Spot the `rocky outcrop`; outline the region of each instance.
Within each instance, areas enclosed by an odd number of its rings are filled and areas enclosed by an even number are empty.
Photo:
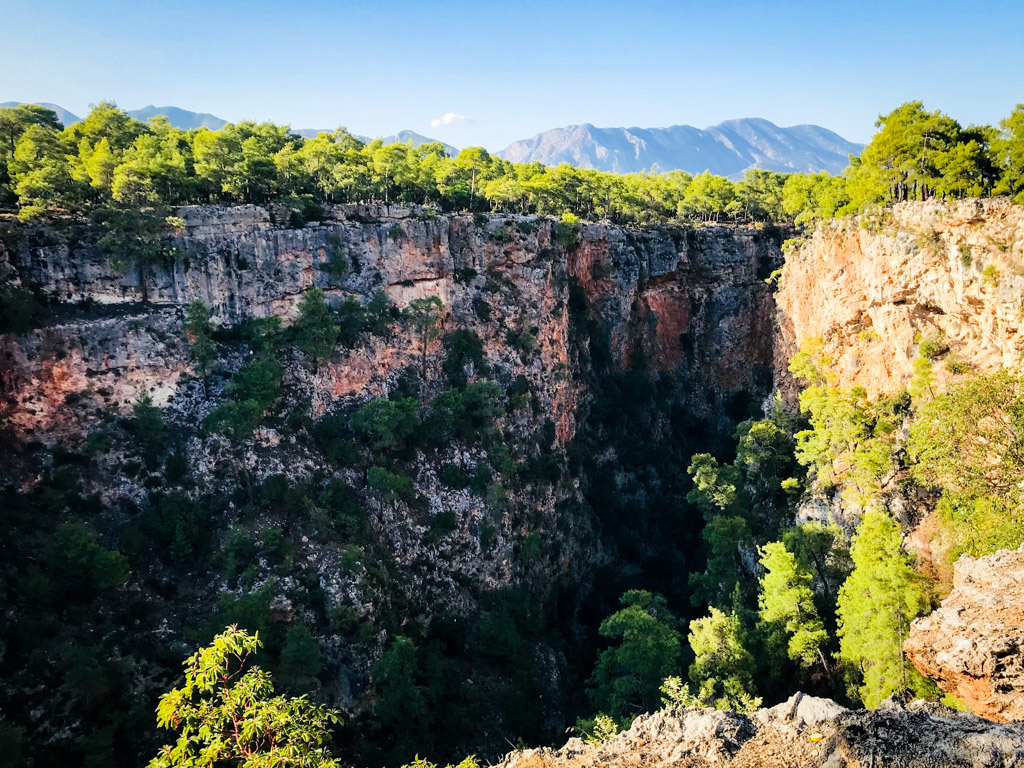
[[[1024,330],[1020,321],[1024,310],[1024,208],[999,198],[945,203],[938,201],[901,203],[875,216],[865,215],[824,225],[788,253],[777,296],[779,337],[776,347],[776,366],[785,389],[792,395],[796,387],[785,377],[786,362],[805,340],[818,336],[824,341],[824,352],[832,356],[841,387],[864,386],[871,397],[897,392],[909,382],[921,339],[933,339],[940,347],[943,363],[934,367],[940,382],[969,367],[984,373],[1017,363],[1024,348]]]
[[[829,700],[797,694],[783,704],[748,715],[708,709],[675,709],[638,717],[626,731],[595,747],[573,738],[560,750],[542,749],[511,753],[499,764],[499,768],[701,768],[763,768],[778,766],[837,768],[945,768],[1024,765],[1024,725],[999,725],[938,705],[916,702],[906,706],[890,701],[877,710],[850,711]]]
[[[935,612],[914,622],[905,645],[906,652],[920,672],[933,680],[944,690],[954,694],[968,705],[976,714],[1000,722],[1024,720],[1024,548],[1014,551],[1004,550],[982,558],[963,557],[955,564],[953,590]]]

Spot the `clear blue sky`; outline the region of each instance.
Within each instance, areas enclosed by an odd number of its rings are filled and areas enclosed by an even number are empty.
[[[761,116],[779,124],[818,123],[858,142],[869,138],[877,115],[907,100],[918,98],[966,123],[995,122],[1024,98],[1024,0],[811,2],[777,0],[642,2],[495,2],[387,2],[223,0],[0,0],[0,100],[55,102],[80,115],[98,100],[112,99],[127,110],[153,103],[213,113],[226,119],[270,119],[300,128],[345,125],[358,134],[382,135],[405,127],[461,146],[480,144],[494,150],[548,128],[577,123],[650,127],[684,123],[702,127],[735,117]],[[433,126],[446,112],[458,116]]]

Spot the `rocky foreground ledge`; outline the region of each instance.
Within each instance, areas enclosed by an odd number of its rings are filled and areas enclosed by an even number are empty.
[[[636,718],[631,728],[597,747],[573,737],[560,750],[542,749],[510,752],[496,768],[775,768],[1018,768],[1024,765],[1024,723],[999,724],[940,705],[921,701],[911,703],[887,702],[877,710],[847,710],[834,702],[797,693],[783,704],[748,715],[709,709],[672,709]]]

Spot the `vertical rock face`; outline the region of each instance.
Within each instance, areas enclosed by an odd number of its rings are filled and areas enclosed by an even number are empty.
[[[915,620],[905,646],[908,656],[921,673],[934,680],[942,689],[959,697],[978,715],[1000,722],[1024,720],[1024,548],[1014,551],[1002,551],[982,558],[962,557],[955,565],[953,590],[938,609],[928,616]]]
[[[230,326],[251,317],[292,316],[301,292],[316,285],[334,305],[351,296],[365,303],[381,289],[400,307],[417,297],[439,295],[446,306],[445,329],[469,328],[481,335],[489,361],[507,361],[518,355],[505,338],[510,330],[535,328],[540,354],[529,366],[519,359],[512,366],[545,394],[563,443],[573,435],[580,382],[568,366],[570,284],[577,281],[588,299],[590,316],[608,338],[613,356],[624,369],[642,358],[651,369],[679,375],[697,410],[717,414],[736,399],[763,397],[770,387],[773,343],[771,291],[762,281],[781,261],[777,243],[763,233],[719,229],[636,232],[600,224],[583,227],[580,245],[567,253],[554,237],[553,221],[531,216],[438,216],[394,206],[338,206],[324,222],[300,228],[275,225],[269,211],[253,206],[184,208],[178,212],[187,225],[172,240],[169,260],[146,275],[149,305],[142,305],[138,273],[119,274],[95,244],[100,233],[80,224],[60,230],[14,227],[0,240],[0,268],[8,283],[32,287],[62,306],[52,322],[25,337],[0,336],[0,375],[9,419],[21,428],[45,431],[59,422],[57,404],[87,383],[108,393],[106,405],[123,406],[145,389],[165,404],[189,363],[179,326],[184,306],[196,298],[208,304],[216,320]],[[416,351],[409,337],[399,343],[343,354],[324,370],[315,391],[315,412],[322,413],[339,397],[367,398],[384,393],[388,379],[412,362]],[[346,265],[338,272],[323,269],[336,258]],[[491,319],[481,318],[481,304],[487,302]]]
[[[639,231],[586,224],[563,243],[553,220],[528,216],[438,215],[424,210],[379,206],[336,207],[323,221],[298,228],[280,224],[274,210],[240,207],[187,207],[177,212],[185,225],[167,243],[167,259],[145,273],[147,304],[136,272],[120,274],[96,245],[103,231],[82,222],[36,227],[0,223],[0,282],[47,297],[42,326],[22,335],[0,334],[0,435],[14,446],[0,466],[0,484],[30,491],[63,453],[80,462],[83,492],[102,503],[102,517],[89,522],[112,539],[170,494],[212,510],[201,534],[211,559],[227,549],[229,533],[260,544],[244,576],[183,578],[156,549],[132,577],[168,634],[205,623],[224,592],[268,599],[276,612],[321,628],[323,698],[357,715],[375,706],[366,692],[374,665],[405,621],[424,632],[492,612],[504,589],[563,594],[567,625],[601,570],[613,571],[614,547],[586,498],[580,446],[596,447],[614,468],[616,446],[600,439],[576,442],[605,381],[620,378],[623,370],[643,371],[670,393],[672,409],[694,414],[694,441],[729,435],[737,419],[753,415],[772,384],[774,310],[766,277],[782,263],[777,235],[725,228]],[[414,299],[437,295],[444,303],[440,335],[423,349],[412,323],[391,312],[382,329],[359,331],[316,364],[287,342],[274,352],[284,371],[281,393],[252,435],[231,441],[200,427],[215,408],[232,400],[231,385],[255,354],[241,334],[246,320],[275,315],[290,323],[304,290],[319,288],[334,307],[353,300],[363,306],[383,292],[398,310]],[[368,448],[353,429],[348,416],[372,398],[416,396],[425,419],[442,391],[484,378],[498,384],[492,439],[422,436],[398,458]],[[561,735],[572,685],[565,655],[534,637],[535,683],[543,696],[544,728]],[[161,406],[170,446],[186,474],[170,480],[163,457],[149,467],[123,418],[142,393]],[[187,305],[198,298],[208,306],[217,324],[217,361],[205,387],[197,378],[182,323]],[[504,749],[504,701],[494,698],[494,717],[466,738],[466,749]],[[292,512],[283,503],[251,501],[275,474],[311,504]],[[368,468],[392,462],[410,488],[403,497],[370,484]],[[287,567],[260,553],[267,529],[286,531],[293,553]],[[468,685],[499,691],[507,670],[475,666]],[[338,534],[326,508],[355,518],[359,533]],[[451,364],[456,331],[480,352]],[[659,509],[646,532],[689,523]],[[609,484],[633,494],[631,478],[615,470]],[[674,479],[686,474],[682,462],[665,469]],[[90,439],[107,440],[105,448],[89,453]],[[149,590],[152,583],[169,584],[167,596]],[[661,482],[648,465],[643,483]]]
[[[776,367],[781,373],[801,342],[814,337],[823,339],[825,352],[834,358],[841,386],[863,385],[871,396],[896,393],[908,382],[921,338],[932,338],[948,351],[944,360],[954,360],[985,373],[1017,362],[1024,348],[1021,318],[1024,307],[1024,209],[1000,198],[943,203],[938,201],[901,203],[888,209],[881,218],[862,217],[826,225],[788,254],[778,293],[779,328]],[[939,364],[935,370],[940,380],[951,374]],[[787,386],[790,395],[796,390],[791,382]]]

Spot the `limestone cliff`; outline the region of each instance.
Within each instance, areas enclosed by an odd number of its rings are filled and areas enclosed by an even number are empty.
[[[170,234],[164,262],[146,270],[146,303],[137,272],[120,273],[96,244],[103,230],[87,221],[0,226],[0,279],[47,302],[34,331],[0,335],[0,435],[5,441],[0,483],[28,495],[59,482],[53,526],[66,516],[65,487],[87,512],[75,513],[107,542],[133,545],[131,582],[88,620],[109,658],[125,655],[139,634],[160,639],[138,667],[160,669],[228,606],[258,604],[279,636],[292,624],[314,628],[324,667],[314,684],[318,699],[344,709],[353,733],[384,747],[394,738],[374,732],[372,670],[398,633],[415,637],[446,669],[444,719],[473,715],[474,728],[439,727],[438,743],[455,753],[499,754],[509,733],[551,740],[568,725],[586,658],[567,659],[565,641],[542,631],[546,620],[571,636],[593,630],[594,616],[576,618],[602,578],[592,612],[602,612],[644,568],[671,575],[656,588],[681,594],[702,523],[681,507],[688,456],[715,441],[725,445],[737,420],[753,415],[771,390],[774,310],[766,277],[781,264],[778,232],[721,228],[635,230],[586,224],[566,237],[551,218],[439,214],[426,210],[379,206],[336,206],[320,221],[295,228],[278,210],[240,206],[181,208],[182,227]],[[384,330],[360,333],[317,364],[287,343],[277,353],[284,368],[282,394],[253,436],[234,441],[201,428],[206,416],[231,398],[232,381],[255,354],[241,333],[248,319],[273,315],[293,319],[301,293],[315,285],[335,307],[351,299],[363,307],[383,291],[398,311],[413,299],[437,294],[445,305],[439,333],[423,358],[414,327],[396,311]],[[414,395],[425,413],[454,377],[496,382],[503,393],[492,442],[441,440],[387,457],[354,440],[348,416],[373,397]],[[49,749],[81,728],[60,729],[59,698],[43,698],[26,662],[8,654],[6,690],[51,729],[34,729],[35,747]],[[205,387],[197,375],[182,324],[186,305],[197,298],[209,305],[217,325],[217,359]],[[145,455],[125,421],[144,392],[162,409],[167,442]],[[141,529],[165,510],[172,533],[178,517],[194,516],[195,554],[177,559]],[[403,497],[373,487],[367,475],[376,462],[403,474],[411,488]],[[161,678],[147,671],[132,704],[149,712]],[[480,358],[452,361],[455,333],[480,340]],[[534,703],[524,714],[505,690],[530,686]],[[586,427],[597,405],[619,432]],[[644,435],[640,401],[657,403]],[[434,731],[407,733],[424,750]],[[590,504],[586,489],[598,482],[606,494]],[[268,491],[284,477],[285,497]]]
[[[955,564],[953,590],[934,613],[913,622],[905,647],[906,652],[917,668],[946,691],[955,694],[977,714],[1001,722],[1024,720],[1024,550],[1003,551],[981,558],[963,557]]]
[[[767,233],[723,229],[634,231],[602,225],[583,226],[580,245],[569,252],[554,239],[554,221],[538,217],[444,215],[393,206],[337,206],[325,221],[298,229],[273,223],[271,211],[253,206],[181,208],[185,227],[173,238],[170,259],[147,275],[148,306],[142,304],[138,273],[120,274],[96,246],[97,230],[77,223],[62,229],[10,226],[0,241],[0,273],[10,284],[29,286],[60,306],[49,322],[25,338],[0,337],[6,416],[21,429],[35,429],[41,438],[61,421],[60,397],[87,389],[104,390],[104,406],[122,407],[146,389],[161,406],[169,401],[188,365],[180,331],[175,331],[185,305],[196,298],[205,302],[219,321],[229,326],[250,317],[291,316],[302,290],[317,285],[335,305],[347,296],[366,301],[381,288],[400,308],[413,298],[437,294],[446,305],[446,329],[468,327],[479,333],[492,360],[507,356],[506,331],[535,328],[540,352],[533,360],[506,360],[510,372],[525,372],[542,393],[564,443],[573,433],[579,383],[558,373],[567,366],[569,281],[582,285],[593,317],[608,336],[613,356],[626,368],[640,351],[655,369],[681,373],[697,409],[719,413],[730,397],[740,393],[767,393],[772,373],[772,301],[762,278],[781,262],[777,245]],[[322,413],[332,401],[349,396],[365,399],[386,392],[387,381],[415,357],[411,338],[401,343],[340,355],[318,374],[314,393],[314,413]],[[337,280],[323,269],[337,253],[348,265]],[[486,321],[479,317],[481,302],[488,304]]]
[[[840,386],[864,385],[869,395],[892,394],[908,384],[921,339],[934,339],[946,362],[952,361],[984,373],[1019,363],[1024,344],[1021,320],[1024,309],[1024,208],[999,198],[985,200],[910,202],[894,205],[881,214],[828,223],[789,250],[777,293],[779,339],[776,348],[776,366],[792,395],[792,384],[785,381],[785,362],[807,338],[823,338],[825,352],[834,358]],[[943,365],[935,366],[940,381],[955,375]]]

